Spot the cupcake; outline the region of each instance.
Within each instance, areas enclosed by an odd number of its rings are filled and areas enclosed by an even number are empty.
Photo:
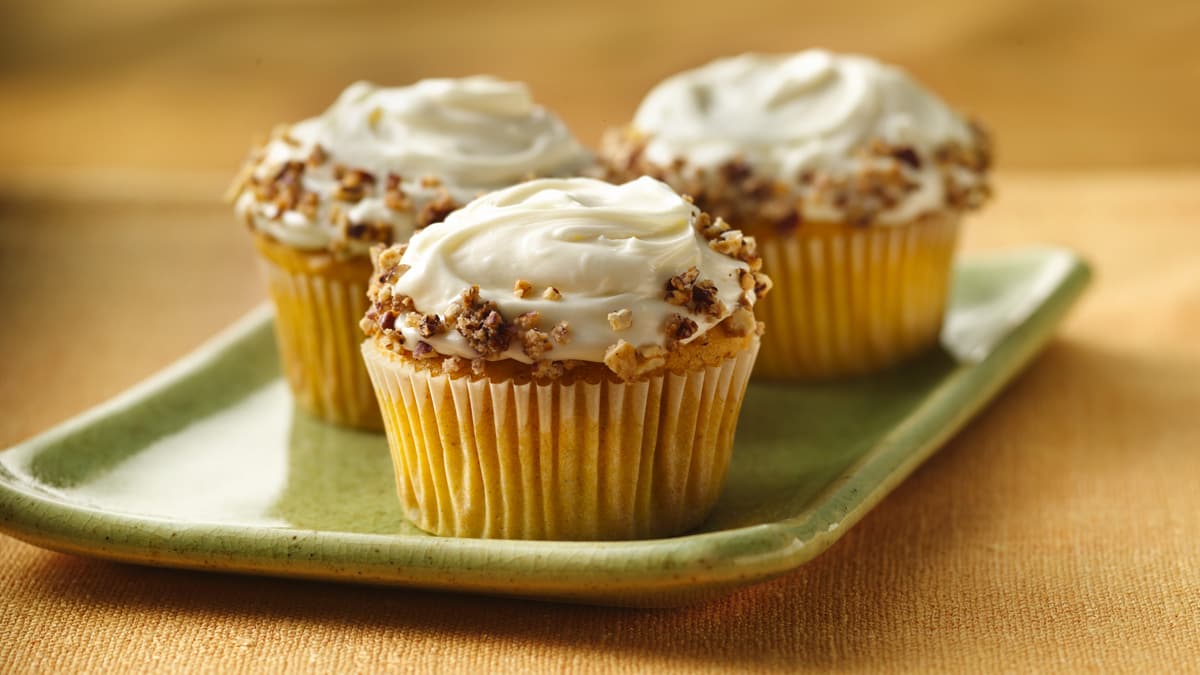
[[[349,426],[380,429],[381,419],[359,352],[358,322],[366,309],[366,291],[371,272],[369,246],[401,241],[479,194],[538,175],[572,175],[591,164],[591,158],[556,117],[533,103],[524,85],[485,77],[434,79],[399,88],[381,88],[363,81],[348,87],[323,115],[276,129],[267,143],[253,151],[229,194],[237,212],[253,234],[276,313],[276,332],[284,370],[298,405],[321,419]]]
[[[439,535],[497,538],[596,540],[644,538],[677,534],[700,524],[714,505],[726,475],[737,417],[762,332],[752,310],[771,282],[760,273],[753,240],[704,214],[662,182],[645,177],[620,186],[593,179],[540,179],[486,195],[414,235],[409,243],[377,250],[362,351],[382,409],[403,509],[416,526]]]
[[[693,198],[699,207],[732,223],[756,238],[765,269],[777,286],[758,312],[768,327],[755,375],[779,378],[828,378],[883,369],[936,345],[946,306],[953,255],[962,215],[981,206],[989,195],[990,143],[982,129],[945,105],[898,68],[860,57],[813,50],[789,55],[748,54],[720,60],[662,81],[642,102],[631,125],[606,134],[603,152],[612,180],[651,174]]]

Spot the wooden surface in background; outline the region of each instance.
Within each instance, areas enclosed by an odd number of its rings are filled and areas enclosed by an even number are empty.
[[[717,2],[607,0],[603,2],[439,3],[300,2],[209,0],[97,2],[17,0],[0,9],[0,168],[88,166],[234,169],[255,133],[320,112],[346,84],[359,78],[400,85],[426,76],[457,76],[485,72],[529,82],[536,97],[562,115],[585,142],[593,143],[606,126],[626,121],[647,89],[666,75],[720,56],[748,50],[791,51],[811,46],[863,52],[904,65],[950,102],[983,118],[997,133],[1000,163],[1008,167],[1199,166],[1200,155],[1200,1],[1176,0],[1137,3],[1126,0],[909,0]]]

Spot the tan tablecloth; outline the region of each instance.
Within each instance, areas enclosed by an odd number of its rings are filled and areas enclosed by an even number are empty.
[[[1200,173],[1172,174],[1003,174],[998,202],[971,227],[968,250],[1050,241],[1080,249],[1097,266],[1097,281],[1053,344],[998,400],[828,552],[794,573],[705,605],[677,610],[615,610],[133,567],[55,554],[0,536],[0,666],[24,671],[180,668],[227,670],[257,667],[349,671],[397,669],[480,671],[498,669],[715,670],[754,665],[795,669],[909,670],[1200,671],[1200,232]],[[109,179],[80,181],[74,202],[13,197],[30,186],[19,182],[0,204],[0,364],[0,445],[9,445],[123,389],[177,357],[259,301],[262,296],[246,238],[222,207],[190,196],[219,191],[221,181],[202,177],[121,198]]]

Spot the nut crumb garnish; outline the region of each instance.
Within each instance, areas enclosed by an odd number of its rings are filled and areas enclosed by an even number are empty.
[[[699,269],[693,266],[684,272],[670,278],[666,281],[664,300],[672,304],[686,306],[691,299],[691,289],[699,275]]]
[[[544,290],[543,295],[544,299],[556,301],[562,298],[560,291],[556,287],[550,286]]]
[[[681,341],[686,340],[695,334],[698,330],[698,326],[696,322],[685,316],[678,314],[674,314],[667,319],[664,329],[664,331],[669,340],[674,341]]]
[[[307,165],[310,167],[316,167],[324,164],[328,160],[328,155],[320,144],[314,144],[306,160]]]
[[[714,282],[706,279],[697,282],[692,287],[690,308],[697,313],[718,319],[725,314],[725,306],[717,296],[718,290]]]
[[[443,360],[442,369],[451,374],[460,374],[467,370],[470,366],[469,360],[453,355],[447,357]]]
[[[637,367],[637,349],[632,345],[624,340],[620,340],[615,344],[609,347],[605,352],[604,362],[609,369],[623,379],[629,380],[636,377]]]
[[[565,344],[570,341],[570,330],[569,323],[565,320],[560,322],[549,332],[553,340],[560,345]]]
[[[628,329],[632,324],[632,312],[627,307],[607,314],[607,318],[613,331],[622,331]]]
[[[420,360],[436,358],[438,355],[432,346],[428,343],[424,341],[418,341],[414,348],[412,353],[414,358]]]
[[[529,330],[535,328],[539,325],[541,316],[539,312],[535,311],[530,311],[521,314],[514,318],[513,322],[519,330]]]
[[[544,353],[553,349],[553,344],[549,335],[541,330],[531,328],[522,332],[521,337],[523,350],[525,354],[536,361],[540,359]]]
[[[419,320],[417,327],[418,333],[423,337],[428,338],[445,332],[445,327],[440,316],[436,314],[425,314]]]
[[[514,296],[518,298],[523,298],[531,291],[533,287],[531,283],[522,279],[517,279],[514,284],[513,291]]]
[[[435,198],[424,205],[421,210],[417,218],[417,227],[422,228],[426,227],[434,223],[443,221],[449,214],[458,208],[458,204],[454,200],[447,192],[442,191]]]
[[[553,361],[544,360],[533,363],[532,374],[534,378],[543,379],[558,379],[566,372],[567,366],[558,361]]]
[[[753,312],[744,307],[737,307],[725,320],[725,325],[728,331],[734,335],[741,336],[745,336],[756,330],[757,324]]]
[[[480,299],[478,286],[472,286],[463,291],[458,302],[460,307],[455,319],[455,328],[466,340],[470,347],[483,356],[498,356],[507,350],[516,332],[515,327],[506,321],[499,311],[495,302]]]
[[[709,171],[678,158],[666,166],[647,160],[644,150],[650,138],[631,129],[614,129],[604,135],[602,155],[608,157],[603,177],[611,182],[624,182],[645,174],[664,181],[706,211],[734,223],[769,223],[781,234],[791,233],[805,221],[804,210],[836,208],[847,222],[865,226],[875,222],[879,214],[895,207],[920,187],[914,174],[933,165],[942,176],[946,207],[961,210],[978,208],[991,196],[987,173],[991,166],[992,144],[989,135],[975,120],[969,120],[971,139],[966,142],[950,142],[928,152],[909,145],[889,143],[879,138],[863,144],[856,154],[858,168],[850,173],[808,169],[797,172],[796,176],[779,178],[758,170],[740,157]],[[696,219],[696,229],[712,240],[713,234],[703,219]]]

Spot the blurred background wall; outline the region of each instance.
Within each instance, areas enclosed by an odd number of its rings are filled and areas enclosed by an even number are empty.
[[[1127,0],[870,0],[807,2],[600,0],[593,2],[339,2],[316,0],[52,0],[5,0],[0,8],[0,170],[102,167],[234,170],[253,134],[320,112],[346,84],[358,78],[399,85],[423,77],[488,73],[529,82],[537,99],[559,112],[585,141],[594,142],[605,127],[628,119],[642,94],[661,77],[720,55],[750,50],[783,51],[815,46],[864,52],[904,65],[954,104],[983,118],[998,136],[1001,165],[1008,168],[1175,167],[1200,166],[1200,0],[1131,2]]]

